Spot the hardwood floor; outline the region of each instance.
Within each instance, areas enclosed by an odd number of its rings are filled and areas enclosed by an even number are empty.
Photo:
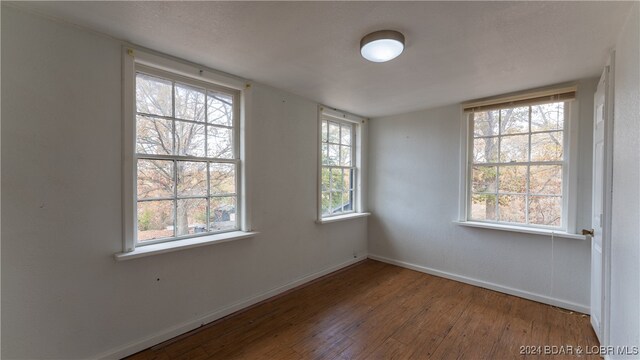
[[[366,260],[347,269],[330,275],[315,282],[203,327],[180,337],[134,355],[128,359],[430,359],[592,359],[600,359],[595,355],[557,355],[564,350],[597,346],[598,342],[589,324],[589,317],[550,306],[371,260]],[[555,355],[533,354],[520,356],[520,346],[558,346],[550,349]]]

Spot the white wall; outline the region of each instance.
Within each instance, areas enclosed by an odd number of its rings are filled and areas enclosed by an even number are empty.
[[[353,254],[366,255],[366,218],[323,225],[316,225],[316,167],[317,105],[302,98],[261,85],[254,85],[251,130],[246,139],[251,145],[253,228],[261,234],[254,238],[116,263],[112,254],[121,251],[121,43],[93,33],[2,6],[2,225],[2,358],[86,358],[124,349],[119,355],[143,348],[198,324],[199,319],[212,320],[239,303],[308,276],[353,261]]]
[[[614,129],[612,223],[611,246],[611,281],[610,346],[640,346],[640,127],[640,5],[636,2],[616,43],[614,95]],[[638,358],[631,356],[627,358]]]
[[[369,256],[400,264],[549,303],[584,311],[589,308],[590,241],[555,237],[553,244],[550,236],[534,235],[494,230],[464,227],[454,224],[459,215],[459,198],[461,123],[461,112],[459,104],[424,111],[370,120],[369,135],[369,174],[370,178],[369,207],[373,215],[369,221]],[[578,111],[579,125],[578,158],[578,205],[577,228],[588,228],[591,205],[591,172],[592,110],[596,79],[579,81],[578,97],[573,106]]]

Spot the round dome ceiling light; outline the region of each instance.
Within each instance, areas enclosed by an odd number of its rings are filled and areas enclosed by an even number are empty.
[[[366,59],[373,62],[384,62],[392,60],[401,54],[404,49],[405,39],[403,34],[397,31],[391,30],[381,30],[369,34],[363,37],[360,43],[361,51],[361,55]]]

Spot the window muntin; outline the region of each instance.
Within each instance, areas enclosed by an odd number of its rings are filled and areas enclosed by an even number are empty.
[[[565,199],[566,167],[565,158],[566,102],[554,102],[550,103],[475,112],[471,113],[470,155],[468,213],[468,220],[507,223],[540,227],[563,228],[566,223]]]
[[[137,166],[136,178],[137,188],[135,195],[137,219],[136,244],[142,245],[235,230],[239,228],[239,174],[238,92],[212,84],[192,80],[141,65],[136,67],[135,82],[135,120],[136,142],[134,160]]]
[[[321,194],[320,198],[321,204],[321,218],[355,212],[356,180],[356,156],[355,152],[356,136],[356,124],[349,122],[337,120],[327,116],[322,116],[320,149],[321,155]]]

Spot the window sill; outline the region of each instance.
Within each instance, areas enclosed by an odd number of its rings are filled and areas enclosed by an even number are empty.
[[[358,218],[366,217],[371,215],[372,214],[368,212],[364,212],[362,213],[352,213],[343,215],[339,215],[320,219],[315,221],[317,222],[315,223],[322,224],[323,224],[335,222],[347,220]]]
[[[549,236],[567,238],[581,240],[586,240],[586,236],[578,234],[574,234],[562,231],[517,226],[501,224],[467,221],[454,221],[455,224],[462,226],[491,229],[507,231],[531,234]]]
[[[234,231],[229,233],[215,234],[187,239],[136,247],[137,248],[130,252],[119,253],[114,255],[116,261],[122,261],[135,259],[148,256],[177,251],[203,246],[210,245],[237,240],[256,236],[259,232],[252,232]]]

